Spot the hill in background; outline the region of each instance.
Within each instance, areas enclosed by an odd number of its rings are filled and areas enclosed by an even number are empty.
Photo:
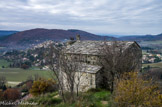
[[[139,35],[135,36],[125,36],[118,38],[121,40],[134,41],[153,41],[162,40],[162,32],[161,34],[155,35],[149,35],[137,36]]]
[[[5,36],[6,36],[19,32],[17,31],[10,31],[0,30],[0,37]]]
[[[102,36],[97,35],[87,32],[81,30],[69,29],[71,30],[54,29],[50,29],[36,28],[38,29],[33,29],[20,32],[15,33],[0,40],[0,45],[1,45],[14,48],[29,47],[32,45],[38,44],[48,40],[59,41],[63,41],[68,40],[70,37],[75,38],[78,33],[81,37],[81,40],[110,40],[114,39],[114,37]]]

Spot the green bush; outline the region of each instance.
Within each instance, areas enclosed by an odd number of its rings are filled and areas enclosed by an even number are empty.
[[[106,101],[110,99],[110,97],[111,93],[106,91],[100,91],[102,92],[98,92],[93,95],[96,99],[97,100],[102,100]]]

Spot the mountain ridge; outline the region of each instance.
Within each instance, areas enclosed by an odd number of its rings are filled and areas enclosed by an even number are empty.
[[[120,40],[124,40],[135,41],[140,41],[138,42],[143,41],[153,41],[162,40],[162,33],[160,34],[154,35],[150,35],[136,36],[127,36],[119,37]]]
[[[18,32],[20,31],[7,30],[0,30],[0,37],[7,36]]]
[[[8,47],[16,47],[14,46],[23,47],[29,47],[27,46],[36,44],[49,40],[57,41],[61,41],[68,40],[70,37],[75,38],[78,33],[81,37],[81,40],[102,40],[107,39],[105,40],[110,40],[114,39],[114,37],[102,36],[96,35],[85,31],[74,29],[65,30],[61,29],[49,29],[39,28],[35,28],[37,29],[32,29],[19,32],[16,33],[4,38],[3,40],[0,40],[0,45],[2,45],[2,44]]]

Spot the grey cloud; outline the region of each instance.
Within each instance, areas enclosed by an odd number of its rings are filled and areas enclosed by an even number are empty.
[[[116,0],[78,0],[0,0],[0,14],[1,12],[0,21],[0,29],[14,29],[21,30],[28,29],[36,27],[57,28],[65,29],[72,28],[76,28],[90,31],[96,33],[116,33],[129,34],[127,33],[134,34],[145,34],[149,33],[156,34],[162,32],[160,29],[162,26],[162,1],[160,0]],[[15,24],[13,25],[9,23]]]

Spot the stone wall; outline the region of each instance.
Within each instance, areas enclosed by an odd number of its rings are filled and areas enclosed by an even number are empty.
[[[142,65],[142,51],[140,47],[135,43],[131,45],[125,52],[126,53],[128,53],[132,55],[132,61],[135,63],[137,63],[135,68],[134,71],[141,71]]]
[[[79,61],[77,62],[81,62],[94,65],[98,65],[99,63],[99,57],[96,55],[90,55],[82,54],[84,55],[80,54],[68,54],[65,56],[69,59],[72,57],[70,56],[74,57],[76,58],[74,58],[76,62]]]
[[[83,92],[87,91],[87,90],[92,88],[96,88],[96,84],[95,79],[96,79],[96,75],[92,73],[80,72],[76,72],[75,77],[75,86],[74,84],[75,91],[77,91],[77,87],[79,91]],[[65,73],[62,73],[63,77],[63,81],[64,89],[67,91],[69,91],[69,85],[67,79],[67,77]],[[79,87],[76,86],[79,84]]]

